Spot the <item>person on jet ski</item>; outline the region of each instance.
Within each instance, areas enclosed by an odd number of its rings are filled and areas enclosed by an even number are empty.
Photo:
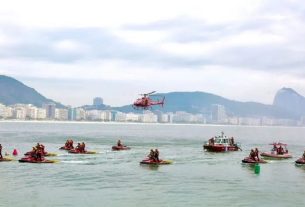
[[[256,158],[256,154],[254,150],[252,148],[249,156],[252,160],[254,160],[255,162]]]
[[[37,149],[36,154],[36,159],[40,161],[42,161],[43,153],[42,148],[38,148],[40,149]]]
[[[42,155],[45,155],[46,151],[45,153],[45,146],[42,144],[40,144],[40,148]]]
[[[155,149],[154,156],[156,162],[159,162],[159,153],[158,149]]]
[[[32,151],[30,151],[30,157],[35,159],[36,161],[37,159],[37,151],[35,146],[34,148],[33,146]]]
[[[37,150],[38,149],[41,147],[40,143],[37,143],[36,146]]]
[[[155,160],[155,153],[153,149],[151,149],[149,154],[148,157],[150,160]]]
[[[2,159],[3,158],[2,153],[2,145],[0,143],[0,159]]]
[[[302,156],[303,158],[304,160],[305,158],[305,150]]]
[[[68,139],[65,144],[65,148],[69,149],[73,149],[74,148],[73,145],[73,140],[71,139],[72,140]]]
[[[123,147],[122,142],[121,144],[121,140],[118,140],[117,143],[118,148],[119,147]]]
[[[73,140],[71,140],[73,139],[69,140],[69,146],[70,148],[74,148],[73,144]]]
[[[81,150],[81,145],[82,144],[78,143],[75,149],[77,149],[75,150],[80,152]]]
[[[259,152],[258,148],[255,148],[255,156],[259,162],[260,159],[259,156]]]
[[[81,147],[81,152],[85,152],[85,144],[86,143],[82,142]]]
[[[67,140],[65,144],[65,147],[68,148],[70,147],[70,140]]]

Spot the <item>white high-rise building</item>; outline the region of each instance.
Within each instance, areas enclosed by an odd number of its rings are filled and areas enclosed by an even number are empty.
[[[8,106],[7,106],[4,111],[3,117],[6,118],[13,118],[13,108]]]
[[[126,114],[122,112],[117,112],[115,115],[115,121],[121,122],[125,122],[126,120]]]
[[[126,116],[126,121],[134,122],[138,122],[139,120],[139,114],[129,113],[127,113]]]
[[[86,118],[86,111],[82,108],[76,108],[75,111],[75,120],[80,121],[81,120],[85,120]]]
[[[225,123],[226,121],[227,116],[226,114],[225,107],[222,105],[217,104],[213,104],[212,107],[212,121],[218,123]]]
[[[89,120],[93,120],[93,121],[97,120],[101,120],[101,118],[100,111],[98,110],[88,110],[90,111],[86,111],[86,118]]]
[[[158,119],[157,115],[156,115],[153,113],[149,111],[145,111],[144,113],[139,116],[139,120],[142,122],[147,123],[155,123],[159,120]]]
[[[90,111],[86,111],[86,116],[88,120],[99,121],[111,121],[112,115],[111,116],[111,111],[103,110],[88,110]]]
[[[158,122],[163,123],[168,123],[170,119],[169,120],[169,115],[167,114],[159,114],[158,117]]]
[[[5,114],[6,115],[5,113],[6,111],[6,106],[0,103],[0,118],[6,118]]]
[[[103,105],[103,99],[100,97],[95,97],[93,100],[93,105],[96,106]]]
[[[192,122],[192,114],[188,113],[184,111],[178,111],[174,114],[173,118],[173,122],[182,123]]]
[[[112,121],[112,115],[111,111],[106,110],[104,111],[103,112],[103,121]]]
[[[42,120],[46,119],[46,109],[41,108],[37,108],[37,120]]]
[[[61,121],[65,120],[68,120],[68,110],[66,109],[60,109],[56,108],[55,111],[55,119],[58,120],[63,120]]]
[[[43,108],[47,109],[46,110],[48,120],[49,119],[55,119],[55,112],[56,104],[54,103],[46,103],[48,104],[43,104]]]
[[[26,107],[26,118],[31,119],[37,119],[37,109],[38,111],[37,107],[34,106],[30,104]]]
[[[21,106],[16,106],[18,107],[14,107],[13,113],[13,117],[16,119],[21,120],[25,120],[26,118],[26,108]]]

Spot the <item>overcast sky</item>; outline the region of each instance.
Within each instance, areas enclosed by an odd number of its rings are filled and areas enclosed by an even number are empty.
[[[0,15],[0,74],[11,76],[34,88],[44,95],[57,101],[75,106],[91,103],[94,96],[103,97],[105,103],[116,106],[129,104],[137,98],[138,94],[155,90],[159,92],[184,91],[204,91],[241,101],[254,101],[271,104],[276,91],[283,87],[290,87],[305,95],[305,1],[299,0],[197,0],[155,0],[151,1],[139,0],[114,0],[108,1],[96,0],[72,1],[56,0],[44,0],[10,1],[1,0]]]

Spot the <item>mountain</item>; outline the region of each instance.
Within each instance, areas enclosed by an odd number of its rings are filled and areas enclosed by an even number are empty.
[[[276,94],[273,103],[274,106],[287,111],[296,116],[300,116],[305,115],[305,97],[299,94],[294,90],[290,88],[281,88]]]
[[[172,112],[183,111],[191,113],[199,113],[209,115],[211,114],[213,104],[224,105],[226,112],[229,116],[252,117],[265,117],[298,119],[305,114],[305,97],[299,94],[291,88],[281,88],[276,94],[272,105],[268,105],[255,102],[243,102],[231,100],[214,94],[203,92],[180,92],[160,93],[155,95],[162,97],[165,96],[165,102],[164,107],[154,106],[153,110],[157,111],[158,110],[164,112]],[[45,97],[39,93],[34,89],[27,86],[15,79],[4,75],[0,75],[0,102],[6,105],[10,105],[18,103],[28,104],[32,104],[40,108],[45,103],[54,102],[57,108],[62,108],[66,106]],[[132,105],[128,105],[120,107],[112,107],[107,105],[93,106],[89,105],[84,107],[89,110],[92,109],[112,109],[124,112],[131,112],[140,113],[143,111],[133,109]]]
[[[155,110],[159,110],[163,112],[168,112],[185,111],[191,113],[197,113],[210,114],[212,109],[212,105],[215,104],[223,105],[225,108],[228,115],[236,116],[255,117],[260,117],[264,116],[278,118],[296,118],[295,114],[291,114],[286,110],[276,106],[263,104],[255,102],[241,102],[232,100],[216,95],[210,93],[200,92],[172,92],[170,93],[161,93],[155,95],[165,96],[165,103],[163,108],[158,106],[154,107]],[[138,112],[132,108],[131,105],[120,107],[115,109],[125,112]]]
[[[25,85],[19,81],[13,78],[7,76],[1,75],[0,76],[0,103],[7,105],[10,105],[19,103],[26,104],[32,104],[38,107],[42,107],[43,104],[46,103],[52,102],[56,104],[56,107],[61,108],[65,107],[65,106],[59,103],[45,97],[36,91],[36,90]]]

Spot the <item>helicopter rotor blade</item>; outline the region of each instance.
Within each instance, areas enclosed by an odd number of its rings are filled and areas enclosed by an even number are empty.
[[[149,93],[138,94],[142,96],[147,96],[152,94],[156,92],[157,91],[153,91]]]
[[[155,93],[157,91],[153,91],[149,93],[146,94],[149,95]]]

